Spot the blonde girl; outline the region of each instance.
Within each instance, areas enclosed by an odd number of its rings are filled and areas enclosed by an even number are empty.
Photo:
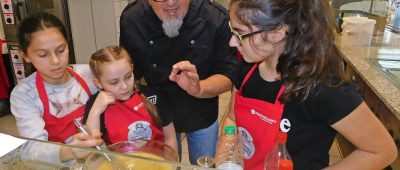
[[[130,57],[124,48],[116,46],[110,46],[95,52],[92,56],[89,64],[94,76],[94,82],[102,91],[92,96],[88,101],[86,110],[87,116],[86,125],[91,129],[100,129],[107,144],[112,144],[118,142],[137,139],[156,140],[164,142],[176,150],[177,144],[174,127],[170,119],[161,120],[154,105],[140,92],[135,88],[133,72],[134,67]]]

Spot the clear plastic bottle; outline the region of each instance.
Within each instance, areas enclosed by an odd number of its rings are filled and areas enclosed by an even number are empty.
[[[287,134],[283,132],[279,131],[276,133],[275,144],[272,150],[266,155],[265,160],[264,169],[267,170],[293,170],[293,163],[289,154],[286,148]]]
[[[215,161],[216,168],[222,170],[243,170],[243,146],[240,136],[236,134],[236,127],[234,126],[226,126],[224,132],[224,134],[219,137],[218,141],[216,154]]]

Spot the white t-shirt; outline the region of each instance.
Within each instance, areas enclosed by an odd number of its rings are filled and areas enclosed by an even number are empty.
[[[12,113],[15,117],[18,130],[20,135],[24,137],[48,141],[48,132],[44,129],[45,123],[43,119],[43,105],[40,99],[36,85],[36,72],[28,77],[20,81],[17,86],[13,90],[10,99]],[[49,102],[50,113],[59,118],[63,117],[85,104],[89,97],[86,92],[77,80],[74,78],[66,83],[59,85],[48,84],[44,83]],[[61,165],[59,157],[59,146],[53,145],[44,145],[41,143],[35,142],[31,142],[24,146],[22,152],[22,159],[31,160],[40,160]],[[84,79],[92,94],[96,93],[98,90],[94,84],[91,72],[89,66],[86,64],[80,64],[78,65],[72,65],[74,71]]]

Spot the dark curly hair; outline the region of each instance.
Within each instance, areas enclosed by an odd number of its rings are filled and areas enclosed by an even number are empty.
[[[249,27],[254,26],[261,30],[272,31],[284,25],[288,25],[288,29],[283,52],[279,55],[278,63],[276,68],[286,86],[286,89],[280,100],[285,102],[295,98],[301,102],[305,101],[311,94],[312,89],[319,83],[323,83],[329,86],[334,87],[339,86],[344,83],[350,82],[349,76],[345,72],[345,66],[338,50],[334,43],[336,36],[334,32],[335,24],[327,0],[231,0],[230,4],[230,8],[235,16],[243,24]]]

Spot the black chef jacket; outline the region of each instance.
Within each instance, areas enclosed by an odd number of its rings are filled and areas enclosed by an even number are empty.
[[[137,0],[126,7],[123,12],[120,19],[120,45],[124,47],[132,57],[134,64],[134,73],[137,80],[144,76],[148,85],[159,90],[158,94],[165,95],[168,103],[165,107],[158,106],[159,114],[173,114],[173,120],[177,132],[190,132],[205,128],[209,126],[217,120],[218,112],[218,97],[204,99],[200,99],[190,96],[183,90],[168,78],[172,69],[172,65],[180,61],[188,60],[196,66],[200,80],[205,79],[214,74],[221,74],[226,76],[232,80],[237,62],[235,55],[235,49],[229,47],[229,42],[231,35],[228,24],[228,15],[226,10],[219,4],[205,0],[191,0],[188,11],[184,19],[179,36],[172,38],[167,37],[163,32],[162,23],[158,18],[149,5],[147,0]]]

